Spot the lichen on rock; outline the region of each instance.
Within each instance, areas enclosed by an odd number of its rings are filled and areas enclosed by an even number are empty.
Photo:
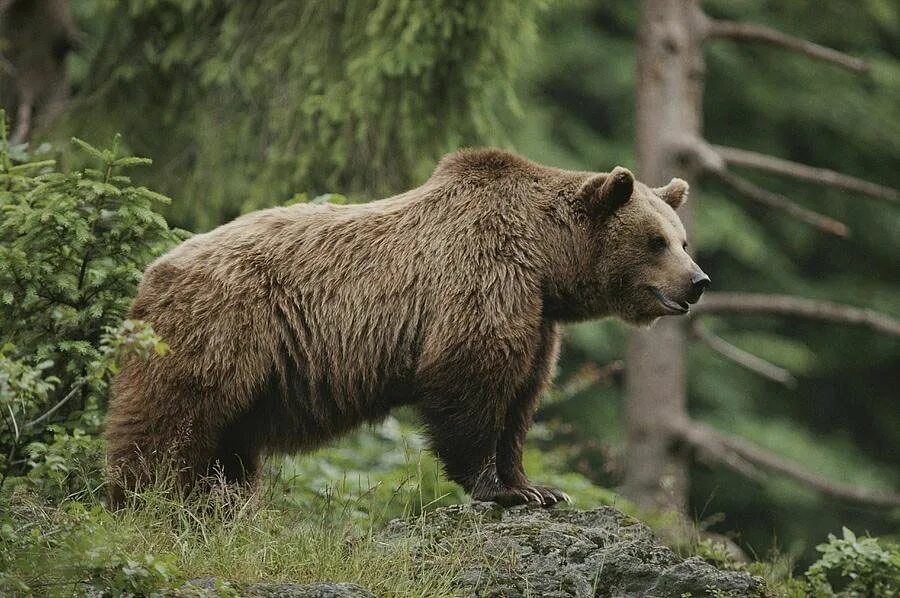
[[[426,528],[433,533],[473,534],[483,545],[484,559],[474,559],[463,565],[457,577],[460,594],[465,595],[516,597],[539,596],[548,598],[591,597],[605,598],[624,597],[670,598],[711,596],[740,598],[765,596],[765,582],[744,572],[721,570],[698,557],[682,558],[657,540],[649,527],[610,506],[586,511],[567,509],[542,509],[526,506],[503,510],[490,503],[472,503],[437,509],[417,519],[394,520],[383,534],[388,541],[415,542]]]

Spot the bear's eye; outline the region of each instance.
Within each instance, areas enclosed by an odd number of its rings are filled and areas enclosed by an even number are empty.
[[[649,244],[652,250],[656,252],[662,252],[667,248],[668,244],[665,238],[659,235],[651,237]]]
[[[688,244],[685,240],[682,245],[683,250],[686,251],[687,251],[688,247]]]

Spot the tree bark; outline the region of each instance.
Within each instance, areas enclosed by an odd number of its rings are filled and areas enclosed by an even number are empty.
[[[62,112],[69,94],[69,85],[66,77],[65,58],[79,42],[80,35],[70,11],[69,0],[43,0],[38,2],[23,0],[0,0],[0,107],[7,108],[7,114],[13,119],[10,140],[14,145],[28,141],[37,125],[48,123]]]
[[[636,122],[636,141],[640,178],[650,185],[663,185],[675,175],[690,180],[694,175],[680,159],[679,143],[685,138],[701,138],[703,80],[705,68],[702,50],[704,20],[697,0],[642,0],[638,36],[638,56]],[[625,460],[624,493],[642,507],[670,509],[686,514],[688,502],[688,457],[679,450],[678,438],[670,423],[687,418],[685,355],[686,351],[685,321],[667,317],[648,330],[638,330],[632,334],[627,352],[626,405],[627,446]],[[681,217],[690,235],[692,200],[681,211]]]

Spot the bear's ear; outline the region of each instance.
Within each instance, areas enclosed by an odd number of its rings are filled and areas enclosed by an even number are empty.
[[[652,189],[656,194],[674,209],[677,209],[687,200],[689,192],[689,186],[687,182],[679,178],[673,178],[666,186]]]
[[[631,172],[627,169],[617,166],[608,174],[595,175],[586,181],[581,188],[580,195],[593,213],[610,215],[631,199],[634,186],[634,178]]]

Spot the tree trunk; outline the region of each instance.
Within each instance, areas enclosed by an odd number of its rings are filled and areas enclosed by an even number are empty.
[[[45,124],[61,113],[69,94],[65,65],[66,57],[78,43],[79,33],[70,11],[68,0],[0,0],[0,107],[4,107],[14,123],[10,140],[13,144],[22,143],[29,139],[38,119]]]
[[[651,185],[663,185],[675,175],[690,180],[693,173],[679,160],[678,141],[687,138],[699,138],[702,125],[702,101],[704,66],[702,50],[702,23],[697,0],[642,0],[638,37],[638,56],[636,120],[636,138],[639,178]],[[626,495],[642,507],[672,509],[686,514],[688,498],[688,459],[677,449],[677,433],[671,425],[687,417],[685,356],[686,352],[685,323],[682,319],[664,318],[651,329],[634,331],[627,352],[626,413],[627,439],[624,488]],[[680,215],[690,235],[692,202],[680,210]]]

